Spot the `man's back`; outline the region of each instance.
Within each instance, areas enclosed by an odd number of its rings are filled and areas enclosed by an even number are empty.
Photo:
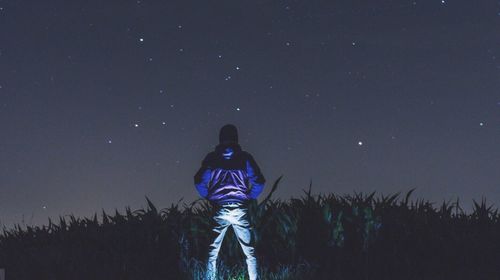
[[[212,152],[208,153],[202,162],[202,166],[194,176],[194,182],[197,189],[201,196],[209,200],[218,204],[226,202],[244,202],[250,199],[256,199],[264,188],[265,180],[257,164],[250,153],[243,151],[238,143],[238,137],[237,128],[233,125],[229,124],[222,127],[219,134],[219,143]]]
[[[251,199],[255,199],[262,191],[265,181],[265,179],[251,154],[242,150],[239,144],[235,143],[222,143],[216,146],[215,150],[207,154],[200,168],[194,177],[196,186],[201,196],[206,198],[215,203],[230,202],[243,202]]]

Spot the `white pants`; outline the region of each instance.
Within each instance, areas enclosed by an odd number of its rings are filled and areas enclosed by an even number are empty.
[[[246,262],[249,276],[249,280],[257,280],[257,262],[255,257],[252,236],[252,232],[253,228],[250,224],[248,218],[248,208],[242,204],[236,202],[228,205],[221,206],[214,215],[213,219],[215,220],[216,224],[213,230],[217,234],[215,239],[209,248],[207,267],[207,280],[212,280],[216,279],[216,261],[226,232],[229,226],[231,225],[237,238],[246,257]]]

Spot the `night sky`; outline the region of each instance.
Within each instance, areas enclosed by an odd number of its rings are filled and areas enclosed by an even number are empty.
[[[72,213],[80,217],[130,206],[134,210],[146,205],[145,195],[161,209],[179,201],[189,203],[199,198],[192,180],[203,158],[217,144],[219,128],[228,122],[238,126],[241,146],[253,155],[267,180],[261,199],[280,175],[284,175],[276,196],[284,199],[301,196],[311,180],[314,193],[352,194],[356,192],[390,194],[416,189],[413,197],[440,203],[459,197],[465,209],[483,197],[496,206],[500,204],[500,7],[498,1],[442,0],[356,1],[349,0],[301,1],[260,1],[46,0],[0,0],[0,223],[9,227],[14,223],[47,224],[49,218]]]

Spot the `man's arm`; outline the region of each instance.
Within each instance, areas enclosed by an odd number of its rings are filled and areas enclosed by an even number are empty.
[[[263,190],[264,188],[265,183],[265,179],[262,173],[261,172],[259,167],[253,157],[249,154],[248,153],[248,158],[246,162],[247,175],[252,186],[250,190],[249,195],[252,199],[257,199],[257,198]]]
[[[208,194],[208,188],[211,177],[211,174],[212,168],[210,165],[209,157],[209,153],[202,162],[202,164],[200,168],[194,176],[194,183],[196,188],[200,195],[204,198],[206,198]]]

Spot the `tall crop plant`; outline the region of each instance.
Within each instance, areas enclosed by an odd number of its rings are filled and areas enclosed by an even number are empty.
[[[333,194],[317,195],[312,194],[312,182],[302,196],[284,201],[272,197],[283,177],[279,177],[270,188],[268,195],[259,203],[253,200],[249,206],[249,216],[253,225],[261,276],[265,279],[500,279],[500,213],[484,200],[480,202],[473,201],[473,213],[465,214],[458,202],[444,202],[436,207],[430,202],[421,199],[409,200],[413,190],[408,191],[402,200],[400,194],[382,195],[356,193],[342,196]],[[147,208],[133,211],[127,207],[124,212],[104,213],[87,218],[80,218],[72,215],[49,221],[47,226],[38,227],[17,225],[12,229],[4,228],[0,236],[0,267],[5,268],[7,279],[96,279],[201,279],[212,235],[214,206],[205,200],[197,200],[189,204],[176,204],[160,210],[146,197]],[[244,256],[233,233],[230,229],[220,251],[219,271],[224,279],[242,279],[246,278]]]

